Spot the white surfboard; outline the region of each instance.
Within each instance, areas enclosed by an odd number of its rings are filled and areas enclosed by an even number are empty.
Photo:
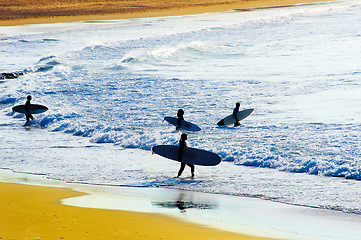
[[[34,104],[30,104],[29,109],[30,114],[39,114],[44,112],[48,110],[48,108],[42,105]],[[13,106],[12,110],[19,113],[27,114],[27,112],[25,108],[25,105],[18,105],[14,107]]]
[[[216,124],[219,126],[224,126],[228,125],[233,124],[237,121],[236,120],[233,115],[233,114],[230,115],[221,120]],[[238,120],[242,120],[250,115],[254,110],[255,109],[244,109],[246,110],[239,111],[237,114],[237,116]]]
[[[187,131],[200,131],[201,129],[201,128],[194,124],[190,122],[183,120],[181,122],[180,128]],[[165,117],[164,120],[173,125],[177,127],[178,127],[178,119],[174,117]]]
[[[221,162],[221,158],[217,154],[204,150],[189,147],[185,147],[183,150],[182,159],[181,163],[182,162],[190,164],[205,166],[213,166],[217,165]],[[163,157],[176,161],[178,161],[179,155],[179,146],[169,145],[159,145],[152,148],[152,152],[157,154]]]

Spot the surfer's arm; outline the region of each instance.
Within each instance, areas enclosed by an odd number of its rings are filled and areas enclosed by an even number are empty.
[[[180,142],[179,150],[178,155],[178,161],[181,162],[182,160],[183,151],[186,146],[187,146],[186,142]]]
[[[181,128],[181,121],[184,120],[183,116],[177,116],[178,124],[178,128]]]
[[[27,102],[26,100],[25,106],[26,107],[24,107],[26,112],[28,113],[26,114],[30,114],[30,104],[31,104],[29,100]]]
[[[234,119],[237,121],[239,121],[237,117],[237,113],[239,112],[234,111],[233,114]]]
[[[178,156],[178,162],[181,162],[182,160],[183,148],[180,147],[179,149]]]

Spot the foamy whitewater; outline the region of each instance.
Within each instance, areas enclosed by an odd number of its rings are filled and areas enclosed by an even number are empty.
[[[0,27],[0,135],[0,168],[21,172],[40,174],[63,181],[121,186],[162,187],[238,196],[247,196],[290,204],[337,210],[352,214],[361,214],[361,166],[360,162],[361,112],[361,32],[361,5],[359,1],[349,0],[293,7],[268,9],[244,12],[240,11],[173,17]],[[201,127],[202,131],[188,134],[188,146],[213,151],[221,156],[223,163],[214,167],[196,167],[196,179],[175,178],[180,164],[151,154],[152,146],[160,144],[177,145],[181,133],[162,120],[166,116],[175,116],[179,107],[185,110],[185,119]],[[11,111],[12,106],[25,103],[27,94],[33,95],[32,103],[46,105],[50,110],[35,117],[29,127],[24,127],[25,116]],[[218,127],[215,123],[232,112],[236,101],[241,102],[241,109],[255,108],[254,113],[243,121],[240,127]],[[190,176],[189,168],[185,168],[183,177]]]

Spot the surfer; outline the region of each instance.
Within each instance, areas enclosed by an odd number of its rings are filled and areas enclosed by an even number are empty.
[[[181,164],[180,170],[179,168],[178,176],[176,177],[180,177],[185,167],[185,165],[188,165],[191,169],[192,178],[194,178],[194,172],[195,168],[193,164],[188,164],[181,162],[182,158],[184,148],[187,146],[186,142],[187,138],[187,134],[183,133],[179,142],[179,150],[178,161],[182,163]]]
[[[237,116],[238,111],[239,113],[240,103],[238,102],[237,101],[236,106],[233,111],[233,117],[235,118],[236,122],[234,123],[234,127],[239,126],[240,126],[240,124],[239,120]]]
[[[178,126],[177,125],[176,130],[179,130],[181,127],[181,121],[184,120],[184,116],[183,118],[184,113],[183,109],[179,109],[177,112]]]
[[[30,101],[32,100],[32,96],[30,95],[28,95],[27,98],[27,100],[25,104],[25,109],[27,113],[25,114],[26,116],[26,121],[25,125],[27,125],[29,123],[30,119],[32,120],[34,119],[31,113],[30,112],[30,105],[31,105]]]

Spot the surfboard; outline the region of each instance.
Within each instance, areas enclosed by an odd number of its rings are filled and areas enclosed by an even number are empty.
[[[223,126],[233,124],[237,121],[236,120],[232,114],[224,118],[217,123],[218,126]],[[246,110],[239,111],[237,114],[237,116],[238,120],[242,120],[250,115],[254,110],[255,109],[244,109]]]
[[[48,108],[42,105],[34,104],[30,104],[29,109],[30,114],[39,114],[44,112],[48,110]],[[27,114],[27,112],[25,108],[25,105],[18,105],[14,107],[13,106],[12,110],[19,113]]]
[[[183,150],[182,159],[181,163],[182,162],[190,164],[205,166],[213,166],[218,165],[221,161],[221,160],[220,156],[214,153],[204,150],[189,147],[185,147]],[[152,148],[152,152],[164,157],[178,162],[179,146],[169,145],[157,145]]]
[[[201,129],[201,128],[194,124],[190,122],[183,120],[181,122],[180,128],[187,131],[200,131]],[[164,120],[173,125],[177,127],[178,127],[178,119],[174,117],[165,117]]]

